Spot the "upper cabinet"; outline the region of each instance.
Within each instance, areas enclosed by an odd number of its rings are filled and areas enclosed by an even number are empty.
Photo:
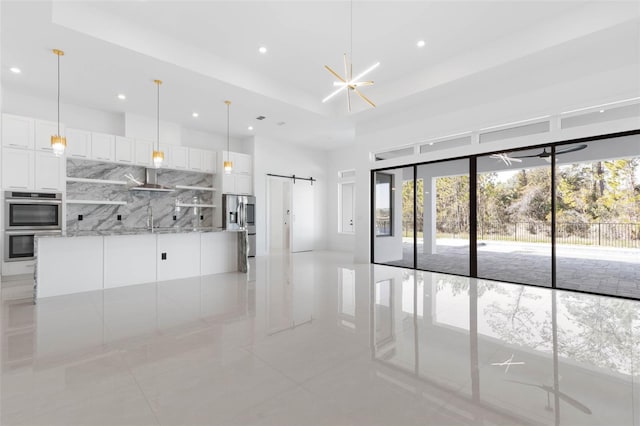
[[[249,154],[235,153],[230,153],[233,162],[233,166],[234,172],[238,174],[242,174],[251,175],[252,173],[252,158]]]
[[[157,146],[151,141],[71,128],[66,129],[60,124],[60,131],[68,140],[64,158],[94,160],[153,167],[152,152]],[[58,123],[8,114],[2,114],[2,123],[1,132],[3,148],[52,153],[51,136],[58,133]],[[160,149],[164,154],[163,169],[188,170],[213,174],[218,169],[216,152],[197,148],[191,148],[173,143],[169,144],[160,144]],[[239,165],[239,173],[250,174],[251,160],[243,163],[243,157],[233,158]],[[23,178],[15,187],[24,187],[25,183]],[[26,161],[23,155],[20,159],[15,158],[20,163]],[[35,183],[27,183],[27,186],[34,187]],[[18,154],[9,154],[10,159],[14,157]],[[34,161],[35,157],[30,162]]]
[[[92,151],[92,158],[96,160],[109,161],[114,161],[115,155],[115,136],[107,134],[93,132],[92,135],[91,149]]]
[[[91,132],[89,131],[74,129],[69,128],[66,132],[67,138],[67,146],[66,153],[68,158],[76,158],[87,159],[91,158]]]
[[[135,163],[134,162],[135,156],[135,141],[131,138],[116,136],[115,139],[115,158],[116,162],[131,164]]]
[[[248,195],[253,193],[252,184],[252,156],[247,154],[232,152],[222,151],[217,161],[219,170],[221,170],[220,177],[217,184],[222,188],[222,193]],[[232,163],[232,172],[229,174],[223,174],[223,161],[227,161],[227,157]]]
[[[3,188],[7,189],[32,190],[51,190],[60,191],[64,189],[65,181],[64,182],[65,170],[64,157],[56,157],[54,154],[46,152],[11,148],[5,148],[3,152],[2,165],[2,178]]]
[[[199,149],[195,148],[188,148],[188,157],[189,161],[188,165],[189,170],[198,171],[203,171],[203,154],[204,150]]]
[[[34,132],[35,120],[30,118],[3,114],[2,117],[2,145],[7,147],[29,149],[34,149],[35,145],[35,134]]]
[[[147,167],[153,166],[152,157],[153,146],[153,142],[147,140],[135,139],[134,160],[135,164]]]
[[[11,148],[5,148],[3,152],[2,161],[2,184],[3,188],[8,189],[29,190],[34,188],[34,152],[30,150]]]
[[[53,152],[53,149],[51,147],[51,137],[58,134],[58,124],[54,122],[35,120],[35,149],[48,152]],[[64,126],[60,125],[60,131],[64,137]]]
[[[203,171],[209,173],[216,173],[217,153],[213,151],[203,150],[202,155],[202,163]]]
[[[43,190],[62,191],[65,186],[65,182],[64,178],[65,174],[64,159],[63,157],[57,157],[52,153],[35,151],[35,174],[34,178],[36,190]]]
[[[179,169],[189,169],[189,148],[182,146],[170,145],[170,160],[168,163],[170,168]]]

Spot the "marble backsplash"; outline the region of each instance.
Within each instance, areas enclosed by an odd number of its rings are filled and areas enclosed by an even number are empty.
[[[153,214],[154,227],[213,227],[213,216],[217,212],[217,208],[189,207],[177,207],[176,203],[199,204],[213,204],[213,191],[204,191],[177,189],[171,192],[129,191],[136,185],[124,176],[129,174],[139,181],[145,181],[145,167],[140,167],[73,159],[67,161],[67,177],[120,181],[128,181],[127,185],[78,182],[67,182],[67,200],[79,200],[124,201],[126,205],[67,204],[66,221],[68,230],[109,230],[145,228],[149,226],[150,213]],[[213,182],[213,175],[193,172],[159,169],[158,174],[158,183],[170,187],[177,185],[211,187]]]

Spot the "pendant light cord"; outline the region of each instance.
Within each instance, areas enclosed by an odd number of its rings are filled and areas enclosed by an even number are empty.
[[[157,86],[157,150],[160,151],[159,146],[159,123],[160,103],[160,84],[156,82]]]
[[[60,55],[57,55],[57,135],[61,137],[60,132]]]
[[[230,150],[229,135],[230,119],[229,121],[230,111],[230,102],[228,102],[227,105],[227,161],[229,161],[229,155],[230,157],[229,150]]]

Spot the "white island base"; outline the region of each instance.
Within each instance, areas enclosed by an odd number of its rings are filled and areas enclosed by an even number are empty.
[[[163,233],[157,234],[65,236],[57,237],[39,237],[37,243],[36,278],[36,298],[48,297],[139,284],[236,271],[238,270],[238,232],[214,232]]]

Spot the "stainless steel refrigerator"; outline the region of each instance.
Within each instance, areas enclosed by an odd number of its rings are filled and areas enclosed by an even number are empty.
[[[223,194],[222,206],[223,218],[222,222],[225,229],[234,231],[245,230],[248,232],[249,246],[249,257],[254,257],[256,254],[256,237],[255,214],[255,196]]]

